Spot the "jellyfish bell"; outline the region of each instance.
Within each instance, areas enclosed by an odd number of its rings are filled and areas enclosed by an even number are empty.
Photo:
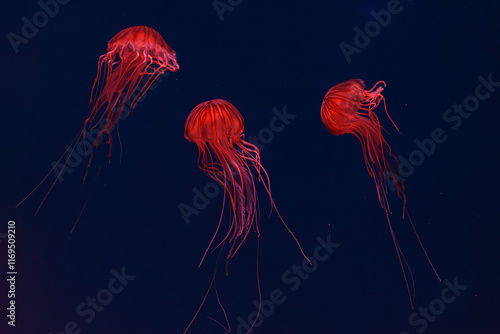
[[[123,30],[116,35],[109,41],[107,50],[110,55],[109,59],[112,59],[118,55],[122,57],[127,56],[136,57],[142,52],[151,57],[151,61],[157,62],[162,67],[173,72],[177,71],[179,68],[176,57],[175,51],[169,46],[158,32],[152,28],[145,26],[133,26]]]
[[[242,116],[236,108],[230,102],[219,99],[214,99],[201,104],[195,107],[186,121],[185,128],[185,138],[189,141],[195,143],[202,143],[203,141],[212,142],[219,140],[240,138],[244,130],[244,121]]]
[[[358,128],[355,127],[356,122],[363,123],[368,123],[362,116],[376,117],[373,111],[382,100],[385,106],[385,100],[382,93],[385,87],[385,82],[379,81],[371,90],[365,90],[366,85],[362,79],[352,79],[332,87],[325,95],[321,109],[321,118],[325,126],[329,132],[335,135],[340,135],[346,133],[355,133]],[[374,119],[374,125],[380,126],[378,119]],[[391,119],[385,108],[387,115]],[[397,128],[394,122],[392,122],[395,127]]]

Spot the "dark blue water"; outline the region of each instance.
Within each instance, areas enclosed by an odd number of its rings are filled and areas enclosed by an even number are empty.
[[[2,5],[0,153],[2,157],[0,179],[1,333],[46,334],[182,333],[197,310],[209,286],[219,252],[209,253],[200,269],[198,265],[219,221],[223,194],[197,166],[198,148],[184,139],[184,123],[192,108],[203,101],[219,98],[233,102],[245,119],[245,137],[260,145],[262,162],[270,177],[273,197],[281,214],[307,255],[316,259],[312,266],[306,265],[298,247],[271,207],[262,185],[257,184],[261,212],[260,239],[254,231],[229,264],[229,275],[223,275],[227,248],[223,248],[217,282],[218,294],[234,333],[242,333],[254,319],[258,297],[256,274],[257,248],[263,308],[253,333],[500,333],[498,304],[499,256],[498,238],[499,178],[500,26],[498,22],[499,5],[495,2],[447,1],[437,3],[421,1],[244,1],[60,1],[57,6],[23,0]],[[123,28],[142,24],[156,29],[177,53],[180,70],[162,77],[159,85],[146,96],[128,118],[120,121],[122,160],[116,135],[110,164],[107,145],[103,141],[95,153],[86,182],[82,184],[88,155],[74,159],[58,181],[37,215],[33,214],[56,178],[52,173],[41,187],[19,207],[14,207],[41,181],[74,138],[87,116],[89,99],[99,56],[105,53],[107,42]],[[416,282],[412,309],[387,222],[364,163],[360,144],[353,135],[332,136],[319,119],[322,99],[330,87],[353,78],[363,79],[369,87],[384,79],[387,108],[402,134],[396,132],[380,106],[377,110],[393,153],[399,159],[406,182],[407,206],[422,242],[443,282],[438,282],[407,220],[401,218],[404,203],[389,189],[392,223]],[[189,333],[224,333],[225,329],[209,318],[226,323],[213,289]],[[15,221],[15,296],[9,297],[7,251],[9,221]],[[15,301],[15,327],[8,324],[9,302]],[[230,215],[226,209],[221,234],[225,234]],[[191,215],[182,214],[178,206],[192,208]],[[70,231],[87,202],[74,233]],[[34,30],[23,26],[35,22]]]

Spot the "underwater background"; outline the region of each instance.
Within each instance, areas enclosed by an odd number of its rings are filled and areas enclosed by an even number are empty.
[[[233,333],[246,333],[258,307],[256,268],[257,250],[263,311],[252,333],[394,333],[467,333],[500,334],[499,280],[500,98],[500,4],[494,1],[258,1],[240,0],[200,1],[118,1],[22,0],[2,3],[0,155],[0,278],[0,333],[47,334],[183,333],[195,314],[211,282],[220,249],[208,254],[200,269],[198,265],[219,223],[224,193],[197,167],[198,149],[184,138],[184,123],[191,110],[202,101],[219,98],[232,102],[245,118],[245,138],[260,145],[262,163],[269,174],[275,205],[309,257],[321,254],[313,266],[306,265],[298,247],[273,210],[262,184],[257,182],[260,207],[260,238],[254,231],[229,264],[227,277],[224,271],[227,246],[222,250],[216,288]],[[114,131],[114,149],[108,162],[109,147],[104,140],[95,152],[86,182],[82,183],[89,155],[73,159],[35,217],[35,212],[56,177],[53,173],[21,206],[15,207],[47,174],[81,128],[86,117],[99,56],[106,52],[107,42],[122,29],[142,24],[157,30],[177,54],[180,70],[163,75],[129,116],[119,122],[123,157]],[[402,166],[408,210],[424,246],[443,282],[439,281],[429,265],[407,218],[402,219],[403,203],[389,187],[392,225],[415,279],[415,296],[412,308],[389,229],[372,180],[367,171],[359,141],[352,135],[332,136],[319,119],[323,96],[333,85],[358,77],[369,87],[384,79],[387,110],[402,133],[396,131],[380,106],[376,111],[386,131],[385,137]],[[225,333],[225,317],[213,288],[188,333]],[[11,288],[8,261],[9,220],[15,225],[15,297],[7,296]],[[9,325],[9,304],[15,299],[15,326]],[[226,208],[220,233],[225,234],[230,216]],[[23,26],[39,22],[33,31]]]

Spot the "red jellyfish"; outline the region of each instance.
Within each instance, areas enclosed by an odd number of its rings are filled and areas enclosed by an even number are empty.
[[[258,148],[252,144],[244,140],[244,121],[242,116],[232,104],[225,100],[217,99],[202,103],[195,107],[189,115],[185,124],[185,138],[198,146],[199,154],[198,165],[208,176],[224,187],[224,200],[223,209],[227,198],[231,213],[231,219],[227,233],[215,248],[223,245],[227,242],[230,246],[226,259],[226,275],[228,262],[247,239],[252,229],[259,235],[259,221],[258,202],[254,177],[251,169],[255,170],[255,178],[262,183],[270,198],[272,207],[276,210],[281,220],[298,245],[303,256],[307,259],[298,242],[279,214],[271,195],[271,189],[268,175],[260,161],[260,153]],[[217,227],[217,228],[201,260],[201,264],[219,232],[222,222],[223,210]],[[200,307],[188,327],[189,328],[200,310],[215,279],[215,271],[214,277]],[[260,283],[258,283],[259,297],[261,301]],[[258,316],[247,333],[252,329],[259,316]]]
[[[154,29],[144,26],[135,26],[124,29],[109,41],[106,54],[99,58],[98,72],[92,90],[90,102],[90,112],[84,123],[83,132],[84,138],[87,131],[94,129],[103,119],[105,120],[95,138],[92,147],[92,151],[97,147],[99,140],[103,134],[107,134],[110,147],[109,158],[111,158],[112,144],[111,130],[118,125],[119,120],[127,117],[157,78],[168,70],[174,72],[179,69],[175,51],[167,45],[162,36]],[[92,157],[92,152],[87,165],[89,167]]]
[[[389,217],[391,213],[387,196],[388,192],[387,185],[387,175],[391,179],[399,197],[403,199],[403,216],[408,213],[406,207],[406,196],[404,184],[398,177],[396,171],[400,169],[397,159],[392,153],[389,145],[382,135],[382,130],[386,130],[381,125],[378,117],[374,111],[382,100],[386,114],[395,128],[399,130],[387,111],[385,100],[382,92],[386,85],[384,81],[379,81],[369,90],[365,90],[365,83],[360,79],[352,79],[331,88],[324,97],[321,109],[321,118],[328,131],[336,136],[348,133],[354,134],[361,143],[366,166],[370,175],[374,179],[379,200],[387,219],[404,277],[411,303],[413,308],[414,289],[413,276],[393,231]],[[441,280],[427,254],[410,219],[409,219],[418,241],[438,279]],[[407,276],[403,265],[403,261],[408,269],[412,281],[413,293],[410,292]]]
[[[124,29],[109,41],[106,54],[100,56],[99,60],[97,76],[92,88],[90,102],[90,111],[83,125],[82,129],[52,169],[32,192],[21,201],[18,206],[26,200],[47,178],[52,172],[56,172],[57,176],[38,208],[37,213],[41,206],[59,178],[78,145],[82,143],[84,148],[88,144],[86,139],[90,140],[91,149],[84,180],[92,159],[94,149],[96,149],[103,135],[107,134],[110,147],[108,158],[111,159],[112,147],[112,138],[111,133],[116,125],[119,140],[118,121],[127,117],[147,91],[160,76],[167,71],[175,72],[179,69],[175,51],[167,45],[162,36],[154,29],[144,26],[135,26]],[[92,139],[89,132],[97,132]],[[60,163],[66,154],[66,158],[63,164]],[[82,134],[84,141],[80,142]]]

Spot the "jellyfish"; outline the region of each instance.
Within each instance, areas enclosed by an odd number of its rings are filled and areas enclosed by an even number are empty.
[[[227,198],[231,213],[228,231],[214,249],[227,243],[231,246],[226,257],[226,275],[228,272],[228,262],[234,257],[253,229],[259,237],[259,223],[258,200],[256,190],[256,180],[262,183],[270,199],[272,208],[277,212],[282,222],[297,244],[303,256],[307,259],[296,238],[280,216],[272,197],[269,176],[261,163],[259,149],[254,145],[244,140],[244,121],[242,116],[236,108],[228,101],[217,99],[201,103],[192,110],[185,123],[185,138],[197,145],[199,153],[198,166],[206,175],[220,184],[224,189],[224,203],[218,225],[212,238],[201,260],[200,266],[220,231],[224,210],[224,206]],[[195,318],[205,301],[206,295],[195,316]],[[261,301],[260,283],[258,283],[259,297]],[[214,277],[207,293],[214,282],[215,272]],[[194,317],[188,327],[192,324]]]
[[[94,150],[98,147],[103,135],[107,133],[109,148],[108,158],[110,161],[113,145],[111,133],[116,126],[118,139],[121,147],[118,125],[119,120],[127,117],[132,111],[157,79],[168,70],[174,72],[179,69],[175,51],[167,45],[162,36],[154,29],[144,26],[134,26],[125,29],[120,32],[109,41],[106,53],[99,58],[97,75],[92,88],[88,115],[84,122],[82,128],[50,171],[42,180],[16,207],[20,205],[36,191],[46,180],[52,172],[56,173],[56,178],[38,207],[36,215],[63,172],[66,166],[78,148],[78,152],[85,151],[84,155],[88,155],[87,144],[90,140],[90,156],[85,170],[84,182],[87,176],[88,169],[92,160]]]
[[[394,160],[394,165],[399,169],[398,161],[392,153],[389,145],[382,135],[380,122],[377,115],[373,111],[382,100],[387,115],[397,130],[399,130],[387,112],[384,98],[381,93],[385,86],[385,82],[380,81],[370,90],[365,90],[365,83],[360,79],[352,79],[346,82],[336,85],[329,90],[324,98],[321,110],[321,118],[328,131],[336,136],[348,133],[354,134],[361,143],[365,162],[369,175],[374,179],[379,200],[386,214],[390,213],[389,203],[387,199],[387,175],[391,176],[398,196],[404,200],[404,208],[406,204],[406,196],[404,188],[404,183],[399,180],[390,160]]]
[[[98,145],[100,138],[106,133],[110,147],[108,157],[110,161],[113,146],[111,132],[114,127],[118,127],[119,120],[127,117],[158,77],[167,71],[175,72],[179,69],[175,51],[169,47],[161,35],[154,29],[144,26],[134,26],[125,29],[120,32],[109,41],[106,53],[99,58],[98,72],[92,89],[90,101],[90,111],[83,127],[83,134],[84,140],[87,132],[95,128],[104,120],[93,142],[91,154],[87,164],[87,169],[91,162],[93,151]]]
[[[355,135],[361,143],[363,155],[368,173],[374,180],[379,201],[385,214],[401,267],[412,307],[413,307],[414,289],[413,276],[392,228],[390,218],[391,211],[389,205],[387,183],[392,182],[399,198],[403,198],[403,217],[408,214],[406,207],[406,198],[405,185],[399,178],[395,170],[401,171],[397,159],[393,154],[389,145],[381,133],[386,130],[381,126],[379,119],[374,110],[383,101],[385,113],[398,132],[400,132],[387,110],[385,99],[382,93],[386,85],[384,81],[379,81],[369,90],[365,90],[365,82],[360,79],[352,79],[333,87],[325,94],[321,109],[321,119],[328,131],[336,136],[348,133]],[[425,250],[412,222],[409,217],[410,223],[421,247],[436,276],[441,280]],[[405,265],[412,280],[413,292],[410,291]]]

